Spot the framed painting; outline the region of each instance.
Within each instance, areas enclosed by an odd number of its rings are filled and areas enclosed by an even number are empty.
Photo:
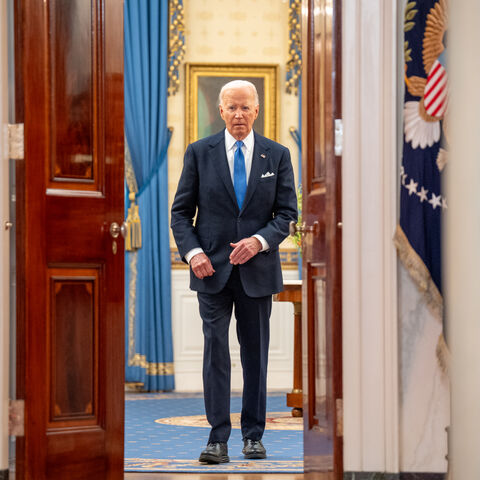
[[[226,127],[220,115],[218,105],[218,96],[223,85],[235,79],[247,80],[255,84],[259,97],[259,114],[254,124],[254,131],[273,140],[277,140],[278,130],[278,89],[277,85],[278,77],[278,65],[206,64],[202,63],[194,64],[186,64],[186,107],[185,124],[186,144],[216,133]]]

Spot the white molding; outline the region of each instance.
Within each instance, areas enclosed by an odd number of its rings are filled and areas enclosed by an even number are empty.
[[[358,201],[360,197],[360,163],[356,157],[360,147],[359,108],[360,95],[359,90],[360,83],[357,79],[357,74],[360,68],[360,46],[358,39],[360,28],[359,7],[358,2],[344,1],[342,31],[342,95],[344,135],[344,141],[342,163],[342,268],[343,366],[344,445],[344,471],[361,471],[364,445],[362,441],[362,417],[361,413],[362,401],[360,310],[361,299],[360,284],[360,245],[359,241],[360,231],[360,205]]]
[[[392,239],[398,222],[397,211],[398,198],[397,191],[398,186],[397,129],[397,109],[399,90],[397,85],[399,56],[397,36],[398,16],[399,9],[395,1],[384,1],[382,44],[384,48],[382,54],[384,67],[383,72],[383,92],[384,126],[383,130],[384,184],[383,200],[384,208],[384,278],[385,284],[384,295],[385,340],[385,471],[390,472],[398,472],[400,465],[400,453],[399,449],[400,437],[399,396],[399,342],[397,298],[398,294],[397,277],[397,253]]]
[[[344,0],[343,17],[343,62],[342,69],[343,87],[344,153],[342,161],[343,283],[343,353],[344,405],[344,470],[349,471],[380,471],[397,472],[399,463],[398,371],[396,255],[392,241],[397,215],[396,181],[397,177],[396,112],[397,94],[396,87],[397,51],[396,34],[397,10],[395,0]]]

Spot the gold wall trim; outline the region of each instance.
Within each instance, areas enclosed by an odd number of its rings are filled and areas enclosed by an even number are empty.
[[[298,95],[299,82],[301,78],[302,61],[301,54],[302,49],[301,40],[301,19],[300,15],[301,11],[301,0],[290,0],[288,25],[289,31],[288,58],[286,66],[286,92],[290,94]]]
[[[185,32],[184,15],[183,0],[169,0],[169,40],[168,63],[168,95],[171,96],[178,92],[180,86],[179,73],[179,68],[184,58],[186,49],[185,40]]]

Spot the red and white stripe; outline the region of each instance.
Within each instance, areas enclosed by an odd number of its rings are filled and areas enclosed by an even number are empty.
[[[441,63],[437,59],[433,65],[427,78],[424,94],[424,104],[426,112],[431,116],[439,118],[442,118],[446,110],[448,102],[448,93],[447,72]]]

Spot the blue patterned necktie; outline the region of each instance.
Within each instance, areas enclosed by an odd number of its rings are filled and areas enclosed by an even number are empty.
[[[242,150],[242,146],[244,145],[243,141],[238,141],[234,144],[236,144],[237,148],[234,154],[234,174],[233,172],[234,187],[238,205],[241,210],[242,206],[246,192],[247,186],[246,175],[245,160],[244,155]]]

